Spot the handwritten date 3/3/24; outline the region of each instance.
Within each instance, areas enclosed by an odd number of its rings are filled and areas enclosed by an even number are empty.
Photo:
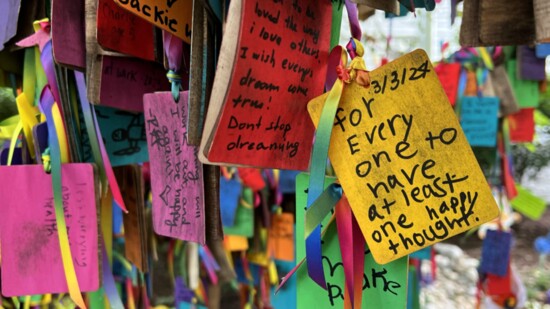
[[[374,80],[370,82],[376,95],[380,93],[384,94],[388,86],[391,91],[397,90],[401,85],[405,85],[406,81],[413,81],[425,78],[427,73],[431,71],[428,66],[428,59],[419,66],[417,67],[404,68],[401,70],[395,70],[390,73],[390,75],[384,75],[383,79],[379,80]]]

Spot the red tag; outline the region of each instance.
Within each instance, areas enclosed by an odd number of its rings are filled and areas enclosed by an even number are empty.
[[[532,142],[534,135],[535,131],[534,112],[534,108],[526,108],[522,109],[518,112],[508,116],[510,132],[510,142]]]
[[[238,168],[238,174],[241,180],[244,185],[250,188],[254,191],[259,191],[263,189],[266,185],[265,181],[263,178],[259,169],[251,168]]]
[[[455,105],[456,101],[461,67],[459,63],[439,63],[434,69],[437,74],[445,92],[446,93],[451,104],[453,106]]]

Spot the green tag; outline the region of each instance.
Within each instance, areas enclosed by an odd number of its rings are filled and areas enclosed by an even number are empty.
[[[332,308],[344,308],[344,288],[345,284],[344,271],[336,228],[336,223],[332,222],[324,235],[322,247],[324,272],[327,282],[327,290],[323,289],[308,277],[307,270],[304,264],[297,272],[297,308],[313,308],[317,309]],[[385,265],[379,265],[375,261],[367,248],[365,259],[363,282],[363,297],[362,308],[405,308],[407,299],[408,265],[408,256],[404,257]],[[309,181],[309,175],[301,172],[296,179],[296,253],[297,261],[302,260],[305,256],[304,224],[305,210],[307,203],[307,196],[306,191]],[[325,177],[325,189],[337,179],[331,177]],[[323,229],[329,223],[330,215],[322,222]]]
[[[533,220],[538,220],[546,210],[546,202],[542,199],[534,195],[527,189],[518,185],[516,186],[518,194],[511,202],[514,209],[524,215]]]
[[[242,198],[240,201],[236,211],[235,220],[234,226],[230,227],[224,227],[224,234],[228,235],[232,235],[241,236],[249,238],[253,236],[254,232],[254,216],[253,197],[253,193],[251,189],[244,187],[242,194]]]
[[[517,100],[520,108],[537,107],[539,104],[539,89],[538,82],[534,81],[524,80],[518,79],[517,68],[517,60],[510,60],[506,62],[506,67],[510,82],[514,91]]]

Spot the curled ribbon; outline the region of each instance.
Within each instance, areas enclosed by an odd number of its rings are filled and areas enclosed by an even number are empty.
[[[313,147],[311,159],[310,178],[308,193],[307,206],[309,209],[323,193],[326,165],[331,135],[335,116],[345,84],[356,82],[365,87],[370,84],[370,78],[363,59],[364,49],[360,42],[356,39],[352,38],[347,45],[348,52],[352,58],[350,65],[346,67],[348,58],[345,50],[340,46],[335,47],[331,52],[329,60],[329,66],[335,65],[336,70],[327,74],[327,83],[332,81],[333,85],[326,99],[317,128],[315,135],[315,143]],[[321,228],[318,224],[306,238],[306,258],[309,277],[325,290],[326,288],[326,282],[323,269],[321,247]]]

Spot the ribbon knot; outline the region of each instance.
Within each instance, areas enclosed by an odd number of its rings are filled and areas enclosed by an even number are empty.
[[[171,92],[174,99],[176,103],[179,102],[179,90],[180,92],[182,78],[180,74],[173,70],[169,70],[167,74],[166,75],[171,84]]]
[[[343,51],[340,62],[336,68],[336,72],[338,79],[348,84],[354,81],[360,85],[367,88],[370,84],[370,77],[365,65],[363,58],[364,53],[364,49],[361,43],[357,40],[352,38],[346,46],[347,51],[350,56],[352,60],[348,68],[344,67],[347,63],[347,57]]]

